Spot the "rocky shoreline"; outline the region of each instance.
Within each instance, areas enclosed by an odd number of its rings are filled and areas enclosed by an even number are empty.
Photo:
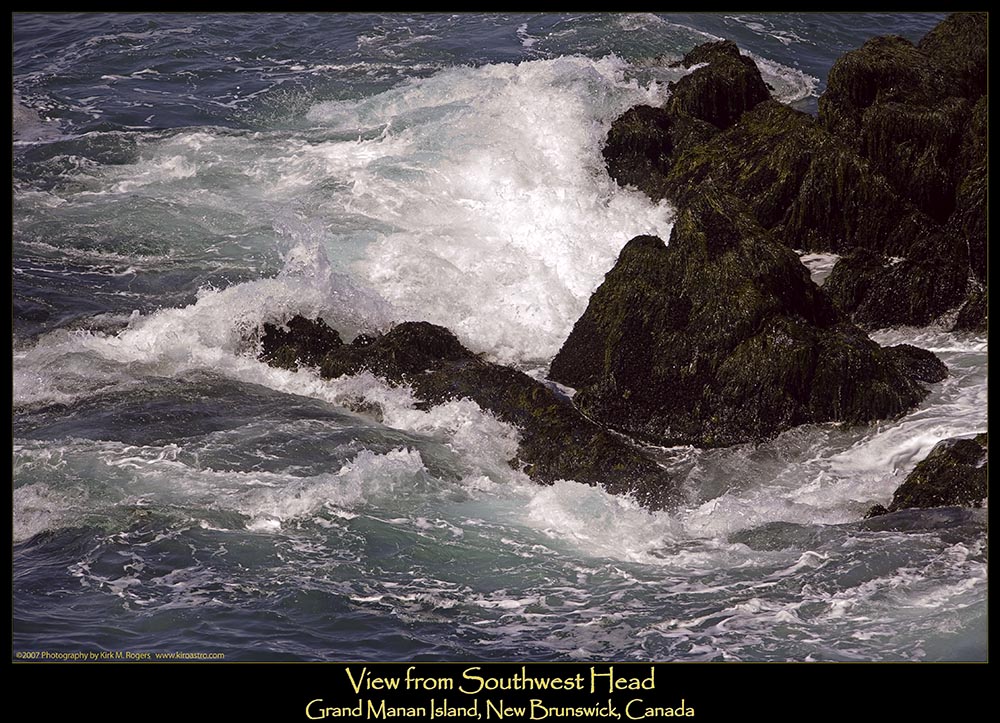
[[[261,360],[282,367],[315,366],[324,379],[368,371],[392,385],[407,385],[423,406],[466,397],[520,431],[520,446],[512,464],[543,485],[567,478],[631,496],[650,509],[676,506],[683,497],[677,482],[658,464],[646,445],[724,446],[765,441],[798,425],[830,422],[861,424],[899,416],[918,404],[948,370],[932,353],[906,345],[879,347],[863,330],[903,325],[923,325],[955,313],[954,330],[987,331],[986,233],[987,123],[985,13],[951,15],[916,45],[897,37],[875,38],[835,63],[816,118],[772,101],[755,63],[729,41],[702,44],[680,62],[692,71],[675,83],[665,108],[633,107],[612,123],[603,152],[608,172],[619,184],[638,188],[655,200],[667,199],[679,210],[669,241],[642,235],[628,242],[551,365],[550,379],[578,390],[573,399],[517,370],[486,361],[465,348],[449,329],[424,322],[405,322],[379,336],[359,336],[348,344],[322,320],[297,317],[267,323],[255,333]],[[985,435],[936,448],[881,511],[954,504],[979,506],[986,494],[986,443]],[[840,259],[822,288],[813,283],[793,249],[840,254]]]

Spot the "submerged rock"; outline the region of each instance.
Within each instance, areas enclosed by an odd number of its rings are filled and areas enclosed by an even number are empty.
[[[924,460],[920,462],[896,491],[889,506],[875,505],[869,511],[867,517],[872,517],[909,508],[926,508],[950,506],[981,507],[988,494],[988,435],[984,433],[972,439],[955,438],[944,440],[936,445]]]
[[[299,363],[311,366],[317,366],[325,354],[331,349],[342,346],[343,342],[338,332],[327,325],[322,318],[311,320],[296,316],[283,325],[265,323],[262,328],[260,358],[270,365],[295,370]]]
[[[798,424],[833,421],[860,423],[897,415],[917,404],[927,392],[917,381],[928,376],[926,369],[917,372],[912,350],[881,349],[853,324],[843,321],[791,250],[774,241],[734,197],[705,186],[678,215],[668,246],[654,236],[637,236],[626,245],[551,366],[551,379],[579,389],[575,402],[587,416],[630,435],[658,443],[718,446],[766,440]]]
[[[322,377],[333,378],[366,370],[394,385],[408,385],[424,406],[433,406],[455,399],[468,398],[503,421],[516,427],[521,434],[516,458],[510,462],[537,482],[550,484],[561,478],[604,487],[611,494],[630,494],[643,505],[653,508],[674,506],[681,497],[675,481],[641,449],[584,417],[570,402],[545,385],[516,370],[485,361],[464,347],[448,329],[425,322],[404,322],[381,336],[359,336],[350,344],[344,344],[337,333],[321,321],[296,316],[282,327],[265,324],[262,338],[271,340],[261,352],[261,359],[275,365],[287,366],[288,359],[318,366]]]

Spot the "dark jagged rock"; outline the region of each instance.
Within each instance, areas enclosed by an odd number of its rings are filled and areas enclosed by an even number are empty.
[[[747,202],[760,224],[767,228],[773,228],[783,221],[808,172],[819,139],[813,120],[808,116],[772,100],[759,105],[737,126],[721,134],[711,143],[697,146],[681,156],[671,169],[667,187],[670,198],[682,203],[690,196],[696,195],[701,184],[710,178],[716,185]]]
[[[970,294],[966,302],[959,311],[954,327],[954,331],[965,331],[977,333],[986,333],[988,325],[988,302],[986,289],[977,286]]]
[[[550,378],[578,389],[576,403],[587,416],[643,440],[716,446],[768,439],[797,424],[832,421],[856,423],[897,415],[919,402],[927,392],[912,374],[909,356],[882,349],[852,324],[843,322],[792,251],[772,240],[735,198],[706,186],[679,214],[667,247],[659,238],[641,235],[628,243],[551,365]]]
[[[633,107],[612,123],[602,153],[610,176],[622,186],[635,186],[656,201],[665,196],[664,179],[671,166],[675,150],[699,144],[718,132],[712,124],[687,116],[673,115],[664,109],[642,105]]]
[[[889,513],[888,509],[884,505],[876,504],[870,507],[865,516],[865,519],[869,519],[887,514]]]
[[[361,343],[331,348],[320,364],[321,375],[327,378],[334,378],[347,374],[355,374],[363,369],[394,383],[409,383],[426,372],[440,370],[450,365],[470,361],[476,357],[463,346],[448,329],[425,322],[409,322],[394,327],[392,331],[379,337],[365,337]]]
[[[987,218],[988,170],[985,160],[968,174],[959,188],[957,205],[955,212],[949,220],[948,230],[954,239],[953,247],[960,247],[966,244],[970,267],[975,279],[984,285],[987,281]]]
[[[934,383],[944,380],[948,374],[947,366],[933,353],[927,350],[907,344],[900,344],[884,348],[884,351],[894,356],[897,364],[909,378],[926,383]]]
[[[729,127],[747,110],[770,97],[757,68],[751,59],[741,56],[737,47],[729,41],[699,45],[681,61],[686,68],[706,63],[673,85],[671,99],[665,109],[643,105],[632,107],[612,123],[602,152],[610,176],[623,186],[635,186],[657,201],[665,196],[663,180],[678,152],[705,142],[723,128]]]
[[[948,311],[957,307],[965,300],[968,286],[969,266],[965,245],[955,246],[946,234],[940,232],[922,240],[907,258],[896,261],[865,251],[856,251],[838,261],[823,287],[841,310],[850,314],[853,320],[864,328],[872,329],[904,325],[926,325]]]
[[[823,289],[837,308],[845,314],[852,315],[863,302],[872,287],[891,265],[890,260],[883,254],[863,248],[858,248],[839,258],[823,284]]]
[[[964,98],[945,98],[930,106],[892,102],[876,103],[866,110],[862,118],[861,155],[870,161],[874,169],[886,177],[896,190],[937,222],[944,222],[954,209],[956,188],[966,170],[957,163],[966,126],[971,114],[971,105]]]
[[[931,30],[918,44],[918,49],[939,67],[944,69],[955,83],[955,89],[967,98],[974,99],[985,93],[987,85],[988,41],[987,14],[981,13],[954,13]]]
[[[969,173],[959,187],[956,207],[945,226],[928,232],[916,242],[903,259],[893,262],[880,254],[858,248],[839,260],[824,287],[837,306],[865,328],[928,324],[950,310],[961,307],[955,329],[986,332],[985,286],[987,282],[987,167],[984,157]]]
[[[273,366],[291,369],[296,369],[299,363],[316,367],[331,348],[342,346],[343,342],[338,332],[327,325],[322,319],[310,320],[296,316],[283,325],[265,323],[262,328],[260,358]]]
[[[828,74],[826,90],[819,101],[819,117],[824,126],[848,142],[860,145],[862,137],[863,117],[866,110],[877,103],[908,103],[924,106],[933,106],[937,100],[951,94],[947,82],[930,59],[907,40],[898,36],[884,36],[871,39],[859,49],[847,53],[836,61]]]
[[[960,155],[957,161],[959,166],[972,172],[979,166],[985,166],[988,152],[988,96],[984,94],[973,107],[960,150]],[[958,192],[961,194],[961,187]]]
[[[746,111],[771,97],[755,63],[751,59],[740,54],[738,47],[730,41],[722,41],[704,44],[694,49],[684,57],[682,64],[686,67],[705,64],[675,83],[668,108],[673,115],[688,115],[711,124],[720,129],[730,128]]]
[[[986,51],[985,14],[967,14],[949,17],[928,34],[918,47],[896,36],[875,38],[839,59],[830,71],[827,90],[819,101],[822,124],[872,163],[896,190],[936,221],[944,222],[955,207],[955,191],[970,167],[961,152],[967,127],[972,120],[972,103],[985,91]]]
[[[610,129],[602,152],[610,176],[623,186],[633,185],[651,196],[657,195],[663,177],[669,169],[669,160],[674,148],[671,132],[671,118],[665,109],[640,104],[631,108],[614,121]]]
[[[984,432],[973,439],[956,438],[944,440],[936,445],[924,460],[919,463],[895,492],[891,504],[886,508],[876,504],[866,516],[871,517],[910,508],[927,508],[949,506],[981,507],[988,493],[988,436]]]
[[[448,329],[425,322],[404,322],[381,336],[359,336],[350,344],[343,344],[338,335],[321,321],[295,317],[282,328],[267,324],[264,338],[281,339],[277,349],[260,358],[278,366],[286,359],[319,359],[320,375],[329,379],[366,370],[394,385],[408,385],[425,408],[455,399],[468,398],[521,431],[517,456],[511,464],[522,469],[535,481],[550,484],[561,478],[601,486],[615,494],[630,494],[643,504],[652,508],[674,506],[681,498],[676,484],[660,466],[630,442],[586,419],[570,401],[556,394],[549,387],[514,369],[487,362],[464,347]],[[273,329],[280,329],[283,335],[277,338]],[[317,342],[325,339],[325,348]]]
[[[663,185],[666,196],[680,203],[699,192],[700,185],[708,180],[746,202],[761,225],[775,232],[775,236],[793,247],[820,251],[844,251],[858,246],[900,254],[931,226],[930,220],[893,190],[886,180],[841,141],[823,129],[811,116],[769,100],[745,114],[738,125],[676,156]]]
[[[863,249],[856,249],[838,261],[824,286],[834,303],[860,325],[870,329],[901,325],[926,325],[951,310],[962,307],[955,329],[986,332],[986,307],[985,303],[987,230],[987,167],[983,162],[970,172],[960,187],[957,207],[945,226],[924,236],[907,252],[905,258],[893,261],[880,254]]]

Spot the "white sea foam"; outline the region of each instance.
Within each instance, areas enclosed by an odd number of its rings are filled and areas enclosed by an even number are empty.
[[[816,253],[797,251],[801,262],[809,269],[812,281],[818,285],[822,285],[833,269],[840,257],[839,255],[826,253]]]
[[[184,130],[142,141],[137,162],[93,169],[54,193],[74,209],[25,197],[18,202],[61,224],[79,214],[110,237],[137,231],[155,236],[170,225],[201,226],[215,234],[233,232],[261,237],[269,226],[281,236],[283,218],[302,217],[335,265],[391,303],[400,319],[426,320],[447,325],[470,347],[502,362],[540,362],[554,355],[622,246],[634,235],[651,232],[667,238],[671,225],[670,210],[612,182],[605,170],[600,148],[610,122],[633,103],[661,103],[666,89],[654,82],[644,87],[626,78],[629,64],[616,58],[563,57],[522,63],[450,68],[367,98],[316,104],[306,115],[316,132],[237,133],[211,128]]]
[[[802,71],[747,51],[742,51],[746,55],[754,60],[761,72],[762,78],[771,88],[772,95],[777,101],[788,104],[794,103],[810,97],[816,97],[819,79]]]
[[[613,118],[635,102],[653,102],[659,95],[659,87],[644,89],[624,80],[625,63],[612,58],[596,61],[575,57],[508,65],[449,69],[357,103],[325,103],[312,108],[310,118],[340,129],[365,129],[391,118],[384,135],[397,145],[396,152],[365,165],[366,173],[352,181],[351,209],[394,228],[376,239],[356,269],[409,318],[424,318],[450,327],[471,347],[507,362],[552,357],[585,305],[590,293],[626,241],[639,233],[669,234],[668,212],[640,195],[618,188],[606,175],[600,153],[604,133]]]
[[[12,522],[13,526],[12,541],[16,543],[26,540],[41,532],[58,528],[63,525],[77,523],[79,510],[84,495],[78,491],[76,494],[56,491],[41,482],[19,486],[13,492]]]

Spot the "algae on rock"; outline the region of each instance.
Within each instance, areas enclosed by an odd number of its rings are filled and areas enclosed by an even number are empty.
[[[263,324],[261,359],[271,364],[285,366],[301,363],[319,367],[321,377],[332,378],[368,371],[393,385],[407,385],[425,408],[465,397],[519,430],[520,439],[516,458],[509,462],[539,483],[550,484],[562,478],[603,487],[612,494],[630,494],[639,502],[651,508],[671,507],[680,501],[680,492],[675,480],[641,448],[584,417],[569,400],[522,372],[485,361],[464,347],[448,329],[425,322],[403,322],[381,336],[360,336],[350,344],[344,344],[335,330],[321,321],[296,316],[284,324]]]
[[[859,423],[898,415],[918,403],[927,394],[912,366],[913,352],[881,348],[852,324],[841,319],[820,288],[813,284],[794,252],[773,240],[736,198],[705,185],[678,214],[668,245],[649,235],[631,239],[551,365],[550,378],[578,389],[575,401],[586,415],[619,431],[654,443],[717,446],[766,440],[797,424],[832,421]],[[914,351],[938,370],[935,381],[944,377],[945,369],[930,352]]]
[[[702,44],[687,54],[681,64],[697,69],[674,84],[665,108],[642,106],[631,109],[612,124],[604,149],[609,174],[621,184],[635,186],[655,200],[667,199],[683,207],[708,183],[743,200],[759,224],[790,248],[846,255],[826,284],[838,307],[865,328],[925,324],[961,307],[957,328],[985,330],[987,174],[986,17],[984,13],[958,13],[939,24],[917,45],[897,36],[875,38],[839,59],[831,70],[817,119],[769,99],[755,64],[728,41]]]
[[[888,508],[876,504],[868,513],[868,518],[904,509],[949,506],[981,507],[988,494],[988,435],[984,432],[972,439],[954,438],[940,441],[914,469],[897,489]]]

